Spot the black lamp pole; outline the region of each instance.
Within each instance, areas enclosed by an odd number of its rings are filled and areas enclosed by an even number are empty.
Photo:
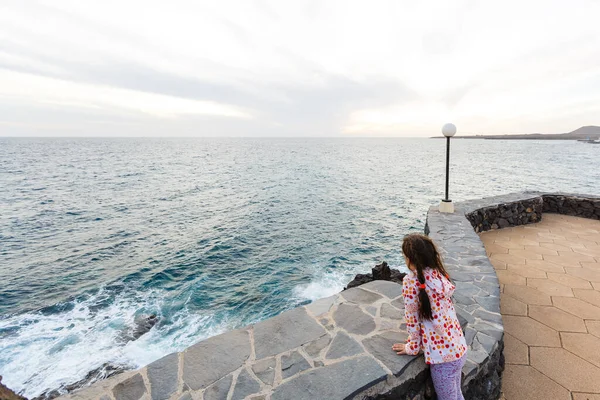
[[[454,213],[454,206],[452,202],[449,198],[449,171],[450,149],[450,141],[451,137],[455,135],[456,131],[456,125],[449,123],[442,126],[442,132],[446,139],[446,177],[445,194],[445,198],[441,202],[439,208],[440,212],[447,213]]]
[[[450,147],[450,137],[446,137],[447,141],[446,163],[446,178],[445,197],[445,201],[449,201],[449,167]]]

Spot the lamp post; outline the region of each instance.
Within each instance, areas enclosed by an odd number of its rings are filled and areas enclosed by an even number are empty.
[[[455,135],[456,131],[456,126],[450,123],[446,123],[442,128],[442,132],[446,139],[447,144],[446,149],[446,176],[445,197],[440,204],[439,209],[440,212],[449,213],[454,213],[454,206],[452,202],[449,198],[449,169],[450,147],[450,138]]]

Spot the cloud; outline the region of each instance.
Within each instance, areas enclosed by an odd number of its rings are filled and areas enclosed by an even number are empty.
[[[457,123],[460,132],[489,133],[541,131],[556,132],[567,131],[586,124],[596,124],[600,99],[600,34],[593,19],[600,9],[597,2],[579,0],[569,4],[559,1],[485,3],[469,1],[424,3],[388,1],[370,3],[348,1],[252,2],[227,1],[211,2],[179,1],[172,3],[111,0],[95,3],[67,0],[30,2],[8,1],[0,5],[0,124],[8,135],[102,134],[101,124],[111,124],[119,135],[158,135],[175,134],[198,136],[247,136],[432,135],[448,120]]]

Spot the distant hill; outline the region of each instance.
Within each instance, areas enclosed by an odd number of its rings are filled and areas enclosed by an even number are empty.
[[[568,135],[580,135],[584,136],[589,135],[599,135],[600,133],[600,127],[596,126],[585,126],[580,128],[579,128],[567,134]]]
[[[528,134],[517,134],[495,135],[485,135],[463,136],[457,136],[457,138],[474,139],[484,139],[507,140],[568,140],[593,139],[595,140],[600,139],[600,126],[583,126],[571,132],[558,134],[544,134],[540,133]]]

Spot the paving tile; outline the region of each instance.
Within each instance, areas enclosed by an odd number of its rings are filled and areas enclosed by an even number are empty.
[[[575,238],[571,240],[555,241],[556,242],[565,246],[568,246],[572,251],[577,248],[585,248],[585,243],[583,242],[587,242],[589,244],[595,245],[595,243],[591,243],[588,241],[583,241],[580,239],[575,237]]]
[[[500,301],[501,315],[514,315],[527,316],[527,304],[524,303],[514,298],[509,295],[502,295]]]
[[[509,251],[509,255],[511,255],[525,258],[526,259],[542,259],[542,254],[537,254],[528,250],[510,249]]]
[[[573,289],[574,294],[576,298],[578,298],[598,307],[600,307],[600,292],[595,290],[575,289]]]
[[[587,332],[584,320],[571,314],[552,306],[544,306],[530,305],[528,309],[528,316],[558,331],[577,332]]]
[[[349,359],[319,368],[310,370],[286,381],[274,388],[270,400],[287,400],[292,399],[296,400],[309,399],[341,399],[352,398],[354,394],[385,379],[386,372],[377,361],[367,355]]]
[[[599,235],[578,235],[579,238],[587,241],[597,243],[595,244],[600,244],[600,238],[597,236]]]
[[[565,267],[581,267],[581,266],[578,260],[573,259],[566,256],[562,256],[544,255],[543,258],[544,260],[558,264]]]
[[[580,248],[576,248],[578,249],[575,249],[571,252],[565,252],[559,251],[559,256],[571,259],[572,260],[576,260],[580,262],[595,262],[594,257],[579,252],[583,250]]]
[[[554,243],[540,243],[540,245],[538,246],[525,246],[525,250],[523,251],[542,255],[558,255],[558,251],[550,248],[544,247],[541,245],[545,244],[549,244],[554,245]],[[569,249],[564,249],[569,251],[571,250]],[[525,258],[529,258],[531,257],[527,257]]]
[[[506,270],[507,268],[507,264],[504,262],[491,258],[490,261],[493,266],[495,269],[496,270]]]
[[[518,265],[509,264],[506,269],[512,273],[520,275],[524,277],[531,278],[546,278],[547,276],[545,272],[536,268],[530,267],[526,265]]]
[[[595,261],[597,262],[580,262],[580,265],[584,268],[598,271],[599,269],[600,271],[600,261]]]
[[[511,240],[510,236],[502,234],[501,236],[500,234],[495,238],[494,243],[498,244],[502,244]]]
[[[574,392],[572,393],[573,399],[574,400],[600,400],[600,394],[580,393]]]
[[[541,238],[556,240],[566,240],[566,237],[562,235],[558,235],[550,232],[549,231],[547,232],[539,232],[538,235]]]
[[[523,285],[527,284],[526,278],[520,275],[513,273],[513,271],[505,270],[500,270],[495,272],[500,283],[504,284]]]
[[[575,354],[600,368],[600,338],[590,334],[585,333],[581,333],[561,332],[562,347],[567,350]]]
[[[521,341],[530,346],[560,347],[560,341],[558,332],[528,317],[507,315],[503,317],[505,332],[510,334]]]
[[[538,241],[540,244],[543,243],[554,243],[554,239],[552,237],[548,237],[544,235],[537,234],[534,240]],[[546,234],[551,235],[551,233],[548,233]],[[525,238],[529,238],[531,237],[527,237]]]
[[[588,256],[591,257],[600,257],[600,249],[595,248],[598,246],[591,247],[593,246],[587,247],[586,245],[586,248],[578,248],[573,250],[573,251],[582,255]]]
[[[552,303],[549,295],[538,290],[527,286],[522,286],[505,284],[504,293],[509,295],[516,299],[521,301],[527,304],[544,305],[552,305]]]
[[[497,244],[493,243],[489,244],[485,244],[485,248],[488,255],[500,253],[506,254],[508,253],[508,249]]]
[[[600,268],[594,269],[586,266],[586,268],[565,268],[566,273],[572,276],[574,276],[594,282],[600,282]]]
[[[600,338],[600,320],[586,320],[585,322],[588,332],[593,335]]]
[[[530,347],[530,362],[531,366],[569,390],[574,391],[600,393],[600,368],[590,363],[562,348],[556,349],[540,347]]]
[[[554,306],[570,313],[584,319],[600,320],[600,308],[592,305],[577,298],[563,297],[552,297],[552,301]]]
[[[543,243],[547,243],[545,242],[541,242],[541,244],[539,240],[525,239],[527,238],[521,238],[513,241],[513,243],[524,246],[539,246]]]
[[[579,278],[569,275],[562,273],[557,273],[547,272],[548,279],[572,288],[589,289],[593,289],[589,281],[584,279]]]
[[[564,267],[560,265],[544,260],[526,260],[526,267],[533,267],[540,270],[547,272],[564,273]]]
[[[595,245],[600,244],[595,240],[588,240],[577,235],[568,235],[564,237],[566,237],[566,241],[563,242],[567,243],[572,244],[576,247],[581,247],[581,246],[585,247],[585,245]]]
[[[567,252],[572,250],[570,246],[557,243],[553,242],[552,243],[546,242],[542,243],[540,243],[540,247],[541,247],[557,251],[563,251]]]
[[[541,233],[549,234],[550,232],[549,227],[544,227],[543,222],[541,223],[522,226],[520,227],[522,231],[530,232]]]
[[[488,243],[490,244],[494,243],[494,241],[497,235],[497,233],[493,231],[489,231],[479,234],[480,241],[481,240],[486,246]]]
[[[524,244],[519,243],[516,241],[511,241],[505,241],[495,242],[495,245],[507,249],[507,250],[512,249],[524,250]]]
[[[598,240],[597,235],[599,235],[600,233],[599,227],[592,224],[582,224],[581,228],[579,231],[579,236],[588,236],[597,238],[592,240]]]
[[[500,254],[494,254],[490,257],[491,259],[500,261],[509,264],[525,264],[526,260],[525,257],[521,257],[510,254],[504,254],[498,253]]]
[[[566,238],[566,242],[578,242],[581,240],[578,235],[580,234],[583,227],[579,225],[580,226],[570,226],[572,227],[565,226],[562,231],[561,235],[565,237]],[[562,241],[565,242],[565,240]]]
[[[527,286],[535,288],[538,290],[548,294],[552,296],[559,296],[574,297],[574,295],[571,288],[558,283],[548,279],[543,279],[527,278]]]
[[[569,391],[530,366],[520,365],[508,365],[503,374],[502,389],[507,400],[550,400],[570,400],[571,398]]]
[[[513,336],[505,332],[504,339],[504,343],[505,345],[504,352],[506,363],[511,364],[520,364],[529,365],[529,350],[528,346],[524,343],[520,341]]]
[[[256,358],[259,359],[275,355],[294,348],[317,339],[326,333],[322,326],[309,316],[305,308],[300,307],[283,313],[277,316],[260,322],[254,325],[254,339]],[[358,310],[356,316],[362,316],[362,311]],[[346,304],[343,304],[344,307],[352,307]],[[302,326],[302,329],[298,329],[297,326]]]

